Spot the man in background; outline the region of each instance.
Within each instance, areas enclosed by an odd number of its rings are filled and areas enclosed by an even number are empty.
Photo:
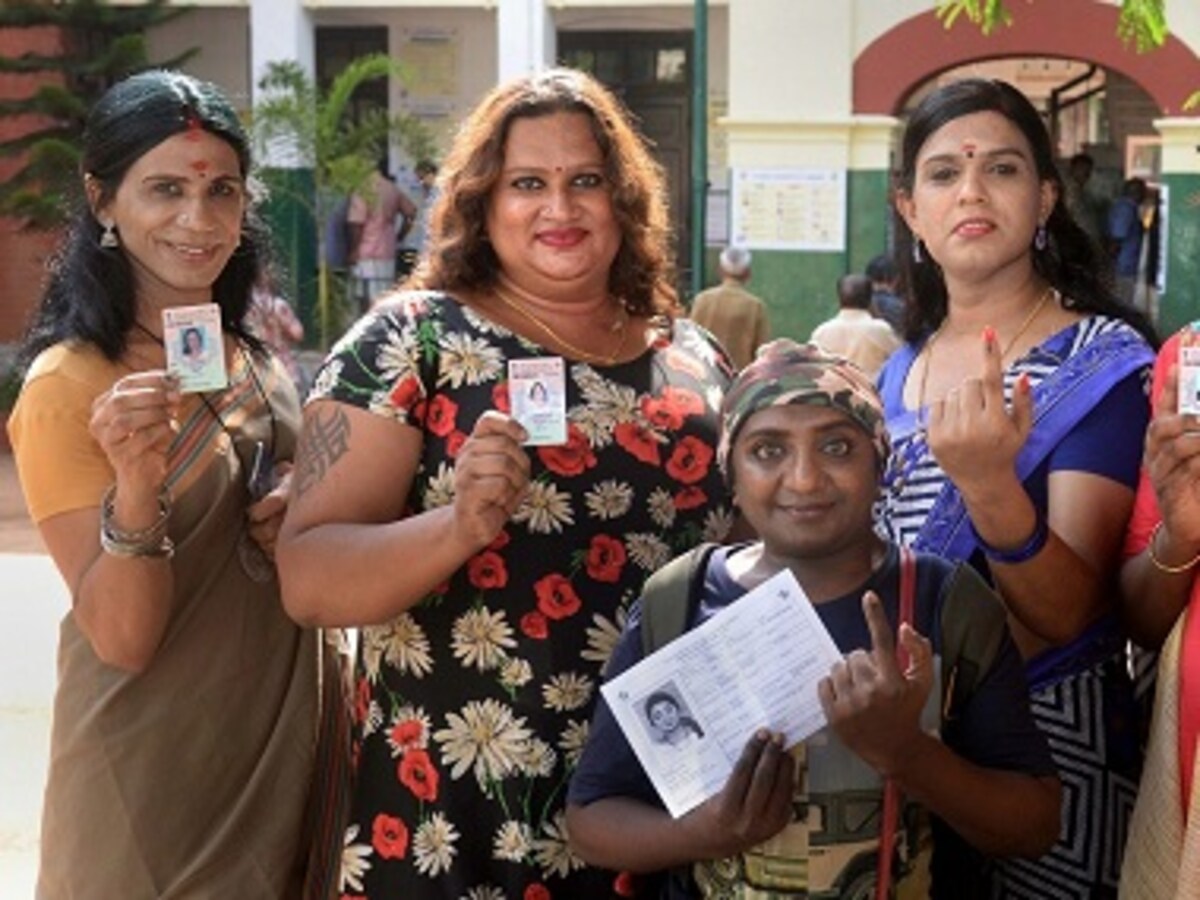
[[[902,334],[905,308],[904,301],[896,292],[895,287],[898,275],[895,264],[888,254],[879,254],[870,260],[864,272],[871,282],[871,296],[869,308],[873,315],[887,322],[898,336]]]
[[[717,286],[701,292],[694,299],[691,310],[691,318],[712,333],[726,350],[735,366],[740,370],[752,361],[759,346],[766,342],[769,334],[768,318],[765,303],[745,288],[751,274],[751,254],[746,248],[730,245],[723,250],[719,259],[721,283]]]
[[[856,364],[872,379],[876,377],[884,362],[900,345],[900,340],[888,323],[871,315],[869,310],[872,294],[872,280],[863,274],[846,274],[837,281],[837,288],[840,310],[833,318],[817,326],[812,333],[811,341],[827,353],[844,357]]]
[[[402,279],[412,272],[423,252],[428,230],[429,216],[437,195],[436,184],[437,166],[432,160],[422,159],[417,162],[414,168],[415,182],[410,196],[416,208],[416,215],[405,220],[398,234],[397,261],[397,278]]]
[[[1134,176],[1124,182],[1121,194],[1110,207],[1108,219],[1108,245],[1110,254],[1114,261],[1117,291],[1119,298],[1128,305],[1133,306],[1141,259],[1142,242],[1145,230],[1143,219],[1142,205],[1147,197],[1147,183],[1142,179]]]

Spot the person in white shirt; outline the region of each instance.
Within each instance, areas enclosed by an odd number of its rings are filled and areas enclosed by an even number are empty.
[[[809,339],[825,352],[847,358],[858,366],[873,380],[886,360],[900,345],[900,340],[887,322],[872,316],[869,310],[872,293],[872,282],[867,276],[859,274],[847,274],[838,279],[837,286],[840,309],[834,317],[817,326]]]

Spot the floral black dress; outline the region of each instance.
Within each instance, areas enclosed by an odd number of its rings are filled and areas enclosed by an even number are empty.
[[[655,345],[633,361],[603,368],[567,361],[568,438],[562,446],[528,447],[533,470],[527,498],[500,535],[420,604],[387,624],[362,629],[359,646],[354,751],[356,779],[340,877],[343,897],[503,900],[606,897],[627,893],[627,877],[589,868],[567,848],[563,811],[568,781],[585,741],[603,667],[647,575],[700,540],[721,540],[731,527],[731,509],[715,461],[719,406],[730,377],[729,363],[712,339],[688,320],[671,322]],[[553,355],[440,293],[407,293],[372,311],[342,339],[316,378],[312,396],[355,405],[422,429],[424,446],[407,506],[413,514],[452,502],[454,459],[479,415],[492,408],[508,412],[507,360]],[[404,559],[395,559],[396,578],[404,578]]]

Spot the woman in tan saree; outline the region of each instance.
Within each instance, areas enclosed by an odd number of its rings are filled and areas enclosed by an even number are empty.
[[[92,110],[85,133],[82,166],[86,200],[53,264],[46,293],[24,349],[30,368],[9,426],[27,505],[72,595],[72,609],[61,625],[50,767],[43,811],[38,898],[299,897],[304,883],[316,806],[311,801],[320,705],[318,634],[295,627],[281,609],[272,552],[283,511],[299,413],[291,378],[241,326],[255,279],[265,262],[266,232],[253,213],[248,183],[250,146],[233,109],[215,87],[179,74],[150,71],[117,84]],[[163,312],[216,303],[222,326],[209,337],[223,346],[227,384],[222,390],[183,394],[165,362]]]

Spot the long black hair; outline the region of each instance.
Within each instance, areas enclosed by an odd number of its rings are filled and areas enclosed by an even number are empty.
[[[1061,293],[1064,307],[1081,312],[1102,314],[1122,319],[1141,332],[1154,347],[1159,341],[1149,318],[1117,299],[1107,265],[1096,243],[1072,217],[1066,203],[1066,191],[1054,157],[1050,136],[1036,108],[1019,90],[1000,80],[970,78],[949,83],[924,97],[909,117],[903,138],[901,165],[895,188],[910,197],[914,186],[917,156],[925,143],[939,128],[964,116],[981,112],[997,112],[1019,128],[1031,147],[1039,180],[1053,183],[1057,196],[1045,227],[1047,239],[1044,249],[1032,248],[1033,266],[1036,272]],[[915,341],[936,329],[947,314],[948,297],[940,266],[925,253],[919,262],[913,258],[913,234],[898,211],[895,216],[896,257],[899,267],[899,292],[907,298],[903,331],[906,340]]]
[[[132,76],[111,87],[91,110],[84,130],[79,190],[71,222],[50,263],[47,285],[23,344],[21,358],[26,364],[43,349],[68,339],[95,345],[110,361],[121,357],[136,316],[135,282],[130,261],[122,249],[100,247],[102,229],[84,196],[83,179],[90,178],[99,188],[100,205],[112,199],[130,168],[147,152],[174,135],[196,126],[222,139],[235,150],[243,178],[250,179],[251,159],[249,139],[231,104],[217,86],[174,71],[152,70]],[[259,347],[242,325],[257,275],[269,265],[270,235],[255,209],[254,190],[250,192],[239,245],[213,286],[213,298],[221,310],[223,329]]]

